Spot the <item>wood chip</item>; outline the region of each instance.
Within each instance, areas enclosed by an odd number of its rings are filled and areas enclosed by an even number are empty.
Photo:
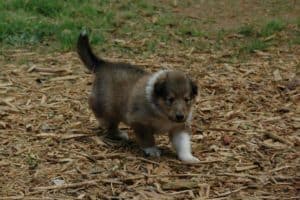
[[[68,76],[59,77],[51,78],[50,81],[56,82],[54,81],[59,81],[72,80],[80,78],[78,77],[80,76],[70,75]]]
[[[273,73],[274,77],[274,80],[277,81],[283,80],[282,79],[282,78],[280,74],[280,72],[277,68]]]
[[[178,190],[187,189],[191,189],[199,187],[199,183],[195,181],[191,181],[185,180],[187,181],[182,180],[180,181],[171,181],[167,183],[163,183],[161,187],[163,188],[161,189],[168,190]]]
[[[44,186],[32,188],[34,190],[58,190],[70,188],[84,187],[93,185],[97,185],[98,182],[108,183],[117,184],[121,184],[123,183],[115,180],[114,180],[96,179],[98,180],[90,180],[77,183],[64,184],[60,185]]]

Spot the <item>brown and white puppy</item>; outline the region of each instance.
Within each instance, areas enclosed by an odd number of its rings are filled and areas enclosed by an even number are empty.
[[[170,70],[162,70],[152,74],[147,72],[136,66],[124,63],[114,63],[103,60],[94,55],[91,49],[87,35],[84,31],[78,38],[77,49],[79,56],[88,69],[95,74],[95,78],[92,91],[89,100],[89,104],[99,122],[106,127],[110,137],[120,139],[128,139],[127,133],[121,132],[118,127],[119,123],[122,122],[130,126],[134,131],[138,142],[140,146],[147,155],[160,157],[161,152],[155,145],[155,139],[154,135],[160,133],[169,133],[170,140],[177,153],[179,159],[185,162],[194,163],[200,161],[191,154],[190,132],[190,125],[192,118],[192,108],[197,92],[197,87],[195,83],[182,72]]]

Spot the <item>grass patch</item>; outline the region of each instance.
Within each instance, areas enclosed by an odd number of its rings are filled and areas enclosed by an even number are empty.
[[[300,45],[300,36],[295,37],[292,41],[292,44],[296,44]]]
[[[10,0],[8,1],[0,1],[0,44],[2,49],[11,48],[44,47],[57,50],[68,51],[74,49],[79,32],[84,28],[89,29],[92,44],[103,49],[110,50],[110,48],[121,52],[125,52],[131,55],[137,54],[141,54],[141,51],[147,51],[144,55],[157,54],[170,50],[182,48],[193,48],[199,51],[206,50],[210,48],[220,50],[224,47],[240,50],[244,52],[252,52],[255,50],[264,50],[267,46],[272,45],[270,42],[262,42],[261,39],[269,36],[286,29],[286,24],[281,20],[273,20],[263,25],[255,24],[244,25],[237,29],[232,30],[222,29],[209,34],[211,30],[202,29],[208,24],[215,24],[215,18],[199,20],[192,18],[187,15],[179,14],[173,10],[174,6],[172,2],[156,5],[155,1],[139,0],[112,1],[106,0],[70,0],[66,1],[54,0],[49,1],[45,0]],[[226,37],[234,32],[238,32],[243,38],[232,38]],[[127,46],[114,43],[116,39],[131,43]],[[190,7],[189,3],[178,3],[177,7]],[[298,43],[298,37],[293,37],[295,42]],[[298,25],[300,26],[300,20],[297,21]],[[277,43],[274,38],[272,42]]]
[[[241,49],[242,52],[251,53],[255,52],[255,50],[259,50],[262,51],[267,49],[269,45],[268,44],[267,42],[262,41],[258,39],[254,39],[252,40],[247,42]]]
[[[180,22],[177,33],[180,35],[185,36],[200,37],[204,35],[204,34],[200,29],[200,27],[195,26],[195,24],[194,20],[184,19]]]
[[[257,24],[250,24],[242,26],[236,30],[239,34],[245,36],[237,39],[231,39],[233,40],[237,40],[237,42],[232,42],[233,48],[238,47],[238,54],[245,53],[252,53],[256,50],[264,51],[268,49],[268,47],[281,45],[282,44],[287,44],[290,46],[294,44],[299,44],[299,34],[297,30],[287,28],[287,24],[282,20],[275,19],[277,20],[272,20],[262,25]],[[266,40],[266,38],[282,31],[285,31],[285,34],[287,34],[290,36],[287,38],[283,38],[275,36],[270,38]],[[296,20],[292,20],[294,21],[290,21],[290,24],[297,24]]]
[[[108,11],[110,6],[109,1],[91,1],[73,0],[65,1],[53,0],[49,1],[43,0],[32,0],[28,1],[22,0],[12,0],[10,1],[2,1],[0,4],[0,41],[1,45],[20,47],[29,45],[34,46],[40,45],[46,42],[62,50],[69,50],[73,48],[80,30],[84,27],[91,27],[93,33],[92,42],[98,44],[104,42],[105,36],[114,26],[114,19],[115,15],[112,11]]]
[[[243,25],[245,26],[240,27],[238,31],[238,33],[247,37],[254,36],[256,32],[254,26],[252,25]]]
[[[47,17],[54,17],[58,15],[63,11],[63,4],[56,1],[34,0],[27,1],[25,0],[11,0],[10,3],[7,3],[6,6],[9,9],[23,10],[29,13],[35,13],[35,14]]]
[[[124,48],[120,51],[132,52],[132,51],[119,45],[110,44],[106,41],[114,41],[115,39],[139,41],[146,39],[150,41],[145,44],[137,42],[136,49],[143,49],[153,53],[159,51],[158,46],[162,43],[166,46],[172,48],[177,45],[197,46],[200,41],[199,39],[204,35],[199,20],[194,20],[181,15],[174,14],[170,8],[165,4],[158,6],[152,2],[145,0],[126,0],[122,1],[96,0],[70,0],[66,1],[54,0],[49,1],[43,0],[11,0],[9,1],[0,1],[0,42],[3,48],[11,47],[42,46],[46,44],[52,48],[66,51],[74,49],[79,32],[84,28],[88,29],[91,34],[92,44],[100,46],[104,49],[105,47]]]
[[[284,22],[280,20],[273,20],[269,22],[264,25],[260,31],[260,35],[263,37],[267,37],[272,35],[283,30],[285,27],[286,26]]]
[[[296,44],[299,45],[300,43],[300,30],[298,30],[294,35],[294,36],[295,37],[291,38],[290,42],[291,46],[292,44]],[[299,27],[300,29],[300,26]]]

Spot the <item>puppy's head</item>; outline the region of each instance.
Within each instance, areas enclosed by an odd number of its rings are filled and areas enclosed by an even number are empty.
[[[191,111],[191,108],[197,95],[198,89],[197,85],[182,72],[174,71],[167,71],[158,77],[154,84],[153,97],[154,102],[158,108],[163,113],[172,121],[180,123],[186,121]]]

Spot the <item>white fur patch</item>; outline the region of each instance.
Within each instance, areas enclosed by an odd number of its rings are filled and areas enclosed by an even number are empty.
[[[145,153],[146,154],[153,157],[160,157],[161,153],[161,150],[154,146],[154,147],[143,148],[143,150]]]
[[[189,163],[195,163],[199,162],[199,159],[193,156],[191,152],[191,149],[190,136],[188,133],[184,132],[178,132],[180,133],[175,133],[172,137],[171,142],[172,140],[172,144],[175,149],[177,153],[178,158],[184,162]]]
[[[145,89],[146,91],[146,97],[149,102],[152,103],[152,97],[154,89],[154,86],[159,77],[169,71],[167,70],[161,70],[155,73],[150,77],[148,81]]]

